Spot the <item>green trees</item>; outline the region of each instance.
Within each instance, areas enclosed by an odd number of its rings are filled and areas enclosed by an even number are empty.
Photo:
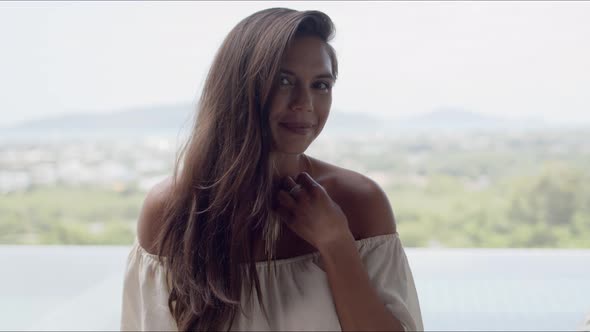
[[[398,227],[406,245],[419,247],[434,244],[450,247],[515,247],[590,248],[590,176],[585,170],[565,164],[552,162],[542,165],[537,172],[502,181],[482,191],[470,192],[461,181],[449,177],[443,180],[433,180],[424,190],[413,192],[399,188],[389,192],[390,201],[395,202]]]
[[[35,188],[29,191],[0,196],[0,244],[128,244],[132,242],[135,235],[135,223],[145,193],[135,190],[131,193],[114,191],[107,188],[75,187],[57,187]]]
[[[544,246],[569,247],[569,243],[578,243],[584,246],[582,239],[586,238],[586,247],[590,247],[590,192],[587,188],[590,184],[590,176],[581,169],[572,167],[561,163],[551,163],[544,166],[538,174],[527,177],[520,181],[515,188],[508,214],[509,219],[516,224],[527,225],[530,233],[528,243],[532,245],[536,244]]]
[[[412,247],[438,246],[451,247],[513,247],[590,248],[590,143],[587,139],[590,131],[577,131],[518,133],[469,133],[446,136],[435,133],[356,141],[352,138],[342,138],[312,147],[311,155],[331,163],[363,173],[377,181],[388,194],[398,223],[398,230],[405,245]],[[33,186],[26,192],[0,194],[0,244],[131,244],[135,235],[136,221],[145,193],[133,183],[121,183],[114,187]]]

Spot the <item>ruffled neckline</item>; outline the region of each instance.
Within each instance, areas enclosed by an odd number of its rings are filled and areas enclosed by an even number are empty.
[[[272,264],[277,266],[281,266],[316,260],[320,254],[318,250],[314,252],[287,258],[271,260],[272,261],[259,261],[254,264],[258,268],[266,268],[267,265]],[[361,239],[355,241],[357,248],[368,246],[375,246],[383,242],[390,240],[397,239],[400,235],[396,232],[394,233],[379,235]],[[146,257],[159,263],[159,257],[155,254],[151,254],[140,245],[136,236],[134,243],[135,246],[142,256]],[[165,256],[161,257],[163,261],[167,261]],[[241,266],[246,266],[246,263],[242,263]]]

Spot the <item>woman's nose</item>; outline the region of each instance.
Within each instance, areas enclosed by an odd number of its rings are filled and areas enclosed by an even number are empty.
[[[297,110],[311,112],[313,109],[313,105],[312,92],[308,89],[303,88],[299,88],[294,90],[293,98],[291,104],[291,109],[295,111]]]

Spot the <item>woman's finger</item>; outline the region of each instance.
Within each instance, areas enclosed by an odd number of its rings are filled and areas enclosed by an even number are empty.
[[[282,184],[282,188],[288,191],[297,184],[293,178],[289,176],[287,176],[283,179]]]
[[[283,190],[279,190],[278,195],[278,201],[280,205],[280,207],[282,207],[286,208],[291,211],[294,210],[297,204],[295,198],[293,197],[285,191]]]
[[[295,199],[295,201],[299,202],[303,194],[304,188],[303,186],[297,183],[289,176],[287,176],[284,181],[284,189],[289,195]]]
[[[321,185],[314,180],[307,172],[301,172],[303,173],[299,173],[296,179],[297,183],[302,185],[308,192],[312,193],[316,191]]]

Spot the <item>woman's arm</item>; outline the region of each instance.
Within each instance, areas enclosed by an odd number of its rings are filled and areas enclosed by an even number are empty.
[[[374,330],[400,331],[404,330],[400,322],[383,303],[370,281],[368,273],[362,261],[351,232],[341,238],[318,249],[322,258],[324,267],[332,293],[342,330]],[[369,237],[384,234],[397,233],[393,212],[386,194],[375,182],[369,180],[366,186],[358,186],[352,201],[352,209],[356,213],[350,213],[350,217],[358,220],[353,222],[357,225],[361,225],[363,237]]]
[[[343,331],[404,331],[400,322],[386,307],[379,297],[371,283],[367,272],[363,264],[352,235],[348,238],[343,238],[321,248],[320,253],[328,280],[341,326]]]
[[[348,180],[346,209],[348,213],[345,216],[341,209],[329,196],[326,190],[306,173],[301,173],[297,178],[297,182],[306,190],[297,190],[294,195],[287,194],[289,189],[279,191],[279,202],[281,206],[278,211],[285,218],[288,227],[301,237],[317,248],[321,256],[323,268],[327,274],[329,284],[341,327],[344,331],[373,330],[404,331],[402,324],[386,306],[371,283],[368,273],[360,257],[350,225],[354,225],[357,235],[364,238],[380,235],[396,233],[395,221],[390,203],[384,191],[373,181],[365,177]],[[285,186],[292,189],[296,184],[294,180],[287,177]]]

